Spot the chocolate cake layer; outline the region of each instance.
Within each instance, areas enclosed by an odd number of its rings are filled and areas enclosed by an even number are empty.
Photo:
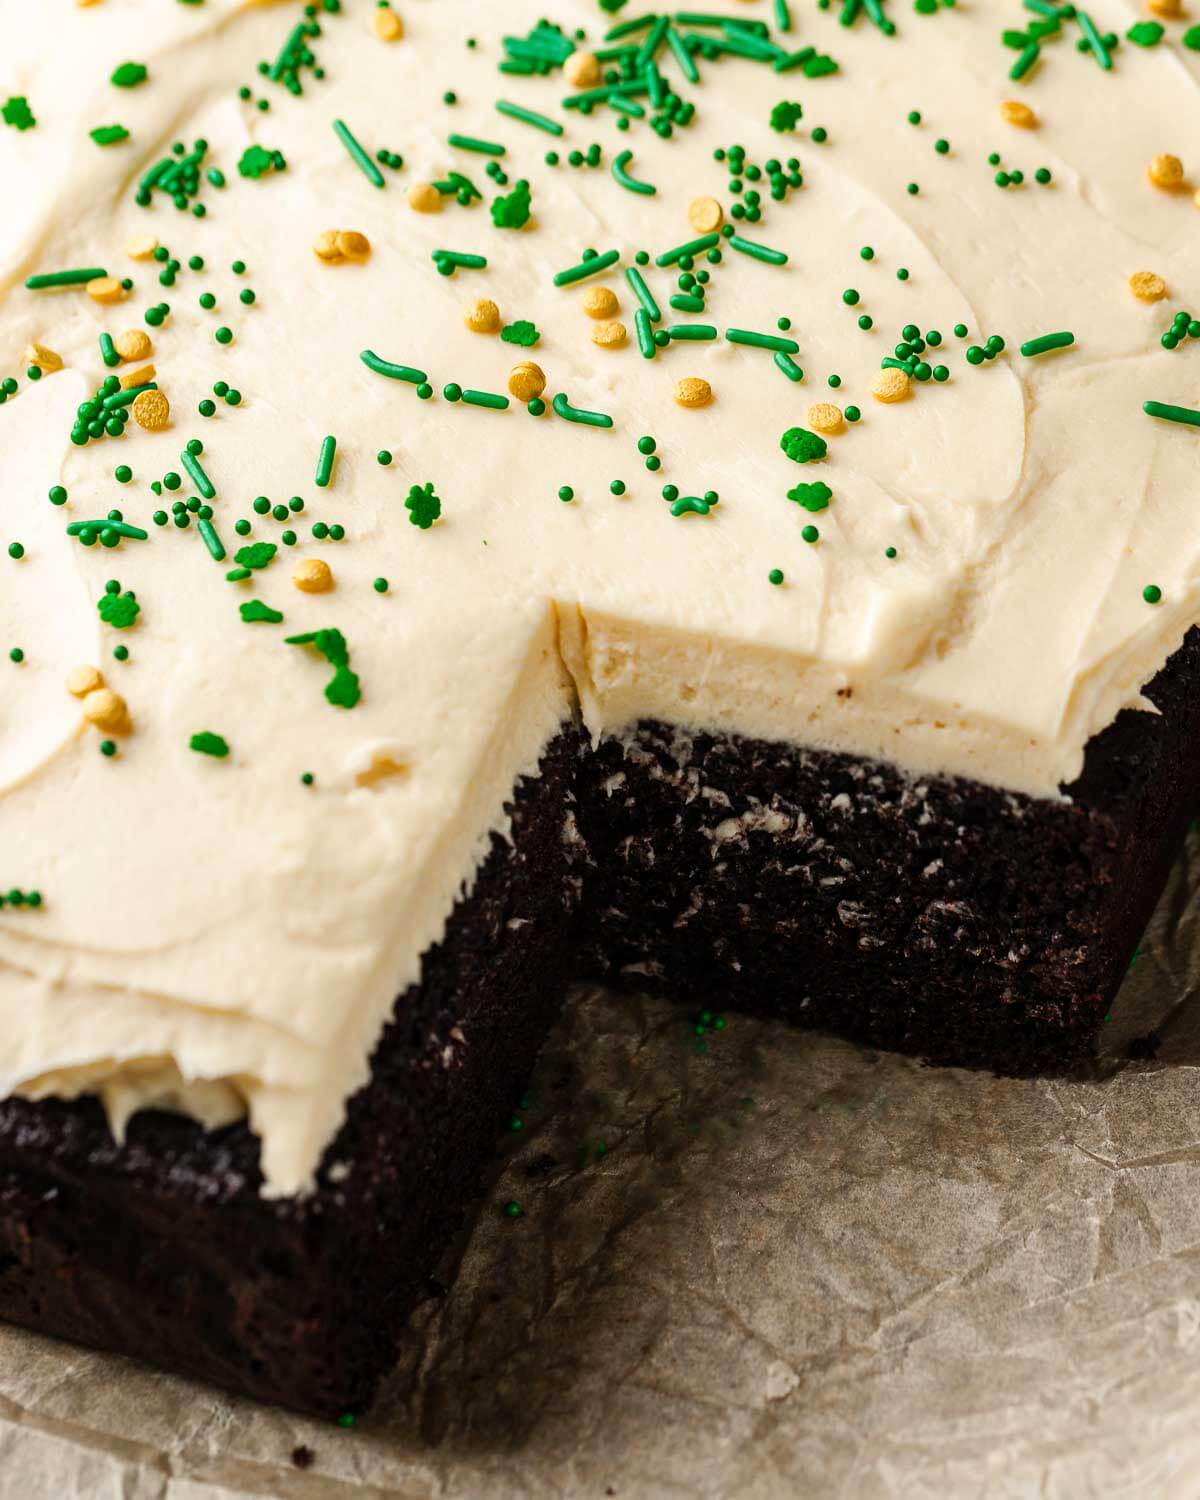
[[[511,844],[497,836],[474,887],[451,915],[444,939],[425,956],[422,983],[401,996],[373,1055],[370,1083],[349,1101],[347,1121],[324,1155],[315,1194],[303,1199],[262,1199],[258,1141],[244,1122],[210,1134],[183,1117],[148,1111],[133,1117],[123,1146],[115,1145],[97,1101],[0,1102],[0,1317],[65,1339],[126,1353],[261,1399],[329,1415],[364,1409],[392,1358],[402,1325],[445,1247],[479,1192],[500,1125],[514,1107],[561,998],[581,881],[573,867],[573,784],[581,737],[568,728],[545,753],[541,776],[520,783],[512,807]]]
[[[432,1268],[479,1189],[498,1129],[520,1091],[570,976],[665,988],[700,1005],[744,1007],[931,1059],[1016,1073],[1063,1072],[1088,1057],[1200,791],[1197,733],[1200,631],[1193,630],[1147,691],[1162,714],[1124,713],[1091,744],[1069,802],[1042,802],[961,781],[921,778],[849,757],[645,724],[589,750],[580,730],[567,726],[514,796],[512,844],[497,838],[473,888],[452,913],[444,940],[425,956],[422,983],[402,995],[308,1199],[263,1200],[256,1139],[245,1124],[210,1133],[184,1118],[144,1111],[117,1147],[96,1101],[0,1102],[0,1317],[72,1340],[127,1353],[263,1399],[329,1415],[366,1408]]]

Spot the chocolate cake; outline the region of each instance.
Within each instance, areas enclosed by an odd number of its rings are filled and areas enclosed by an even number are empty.
[[[571,980],[593,979],[776,1016],[944,1064],[1039,1075],[1086,1065],[1195,803],[1200,574],[1191,515],[1200,413],[1182,403],[1200,326],[1190,183],[1171,146],[1200,134],[1200,37],[1162,0],[1121,38],[1070,5],[995,16],[947,4],[751,2],[662,14],[607,0],[512,0],[495,16],[464,0],[297,4],[83,2],[28,11],[6,45],[19,86],[0,110],[0,175],[14,209],[0,234],[0,356],[25,372],[0,383],[0,482],[11,516],[0,611],[8,668],[0,695],[0,1317],[331,1417],[366,1409],[415,1305],[486,1181],[493,1149]]]

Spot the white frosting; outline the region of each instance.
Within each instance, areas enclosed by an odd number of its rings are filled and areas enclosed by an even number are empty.
[[[68,365],[0,408],[0,479],[6,535],[27,547],[19,564],[0,553],[0,883],[43,891],[41,911],[0,909],[0,1093],[102,1090],[119,1125],[138,1098],[184,1106],[213,1124],[246,1099],[273,1192],[305,1187],[398,991],[411,981],[502,818],[502,802],[577,700],[597,735],[645,715],[848,750],[1049,797],[1078,773],[1087,740],[1131,704],[1198,614],[1200,543],[1194,520],[1200,432],[1144,416],[1144,398],[1196,405],[1200,348],[1163,351],[1158,338],[1178,306],[1200,310],[1196,209],[1147,182],[1150,159],[1200,142],[1200,58],[1171,37],[1155,50],[1123,44],[1111,75],[1060,39],[1022,90],[997,33],[1026,19],[1015,5],[973,4],[923,17],[896,3],[897,37],[805,7],[789,43],[833,52],[842,73],[815,81],[735,59],[703,64],[694,124],[663,142],[644,124],[558,111],[565,81],[499,75],[500,34],[524,34],[547,1],[395,0],[407,34],[393,46],[376,39],[368,0],[351,0],[315,45],[327,77],[293,98],[254,68],[276,54],[298,6],[0,0],[7,89],[30,96],[36,129],[1,129],[0,351],[15,372],[30,338],[55,348]],[[578,289],[551,284],[586,248],[660,251],[691,237],[685,209],[699,193],[731,201],[712,148],[739,141],[755,160],[799,155],[806,183],[745,233],[791,255],[782,269],[727,252],[697,319],[667,310],[675,276],[646,269],[666,319],[770,330],[788,313],[807,379],[792,386],[764,353],[726,343],[676,344],[645,362],[632,339],[634,302],[620,272],[607,275],[632,336],[623,351],[596,349]],[[173,308],[152,355],[175,416],[169,431],[71,447],[73,409],[103,378],[96,336],[134,326],[160,298]],[[481,158],[446,146],[451,129],[506,142],[505,170],[533,182],[534,223],[521,233],[494,229],[486,206],[411,213],[406,187],[457,168],[495,197]],[[509,367],[531,356],[575,405],[611,413],[614,431],[446,403],[444,382],[503,392]],[[150,486],[200,436],[229,562],[213,563],[195,529],[155,528]],[[134,204],[134,181],[176,139],[205,136],[229,186],[203,190],[207,218]],[[889,408],[872,402],[867,385],[907,322],[941,329],[952,378]],[[249,508],[256,494],[305,497],[298,542],[248,585],[228,583],[238,515],[275,542],[284,526]],[[91,662],[128,701],[134,729],[108,761],[63,679]],[[863,421],[831,440],[828,462],[798,469],[779,449],[779,435],[827,399],[860,405]],[[344,631],[364,696],[351,712],[324,702],[327,665],[283,635],[330,625]],[[105,309],[80,292],[26,292],[29,272],[90,263],[136,280],[127,304]],[[543,332],[530,352],[466,330],[463,308],[485,294]],[[379,192],[357,171],[330,127],[333,117],[406,158]],[[68,541],[64,526],[118,506],[152,536],[112,551]],[[327,228],[359,228],[374,245],[368,264],[322,265],[310,245]],[[428,404],[359,363],[363,348],[428,371],[438,393]],[[139,595],[141,619],[123,634],[100,623],[94,604],[113,575]],[[186,264],[171,289],[121,247],[149,230]],[[407,486],[429,480],[444,500],[444,520],[427,533],[407,524]],[[562,142],[495,113],[499,96],[563,118]],[[334,592],[307,596],[291,586],[294,563],[316,555],[334,568]],[[250,182],[236,164],[252,141],[284,151],[287,171]],[[486,253],[489,269],[439,277],[429,255],[436,246]],[[812,517],[785,498],[789,486],[821,478],[834,490],[832,507]],[[659,491],[720,492],[713,514],[673,518]],[[700,412],[674,405],[673,382],[694,374],[711,381],[716,400]],[[952,329],[1008,341],[1000,358],[973,369]],[[555,0],[553,19],[598,34],[604,18],[586,0]],[[1149,307],[1130,296],[1128,276],[1146,268],[1166,278],[1170,299]],[[607,169],[624,145],[657,197],[631,195]],[[1072,350],[1027,360],[1020,341],[1063,328],[1076,333]],[[1042,117],[1032,133],[1002,123],[999,100],[1024,96]],[[208,422],[194,412],[219,377],[245,395]],[[334,486],[314,488],[316,452],[326,432],[339,438]],[[768,128],[777,99],[801,100],[806,115],[795,137]],[[236,606],[252,596],[284,611],[284,625],[242,623]],[[201,729],[226,736],[228,761],[192,754],[187,741]],[[150,81],[126,92],[107,80],[129,58],[149,65]],[[1124,33],[1135,8],[1098,0],[1097,25]],[[1023,188],[997,189],[988,151],[1026,172]],[[116,119],[133,139],[102,150],[86,132]],[[606,165],[571,169],[565,154],[601,141]],[[635,443],[655,435],[664,468],[648,474]],[[346,542],[313,541],[316,518],[345,524]],[[384,756],[404,769],[364,785],[361,771]],[[267,114],[236,98],[242,82],[272,99]],[[71,501],[56,509],[45,495],[61,479]]]

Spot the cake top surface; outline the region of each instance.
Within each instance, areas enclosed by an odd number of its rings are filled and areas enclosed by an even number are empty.
[[[1087,740],[1131,704],[1198,615],[1197,543],[1191,517],[1200,451],[1200,222],[1183,153],[1200,142],[1200,31],[1164,0],[1092,6],[734,0],[651,14],[636,0],[239,4],[232,0],[0,0],[4,24],[0,348],[12,374],[0,414],[0,473],[7,513],[0,606],[0,789],[8,889],[40,896],[0,908],[0,994],[14,1020],[0,1052],[0,1091],[102,1088],[115,1118],[148,1097],[219,1120],[248,1100],[274,1188],[302,1186],[356,1083],[397,986],[414,978],[512,785],[577,701],[596,734],[648,716],[858,753],[1047,797],[1078,774]]]

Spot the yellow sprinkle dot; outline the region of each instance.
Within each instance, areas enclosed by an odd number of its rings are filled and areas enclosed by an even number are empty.
[[[601,348],[614,349],[620,348],[625,344],[627,337],[627,331],[625,325],[618,321],[609,321],[596,324],[592,330],[591,337],[593,343]]]
[[[893,403],[903,400],[909,392],[909,376],[902,369],[888,368],[879,371],[874,377],[870,386],[871,393],[879,401],[885,403]]]
[[[600,63],[593,53],[577,51],[569,56],[563,66],[563,72],[567,82],[574,88],[589,88],[599,83],[602,75]]]
[[[807,414],[808,425],[819,433],[830,434],[840,431],[844,425],[843,411],[834,403],[817,403],[809,407]]]
[[[689,205],[687,213],[689,224],[697,234],[708,234],[720,229],[724,218],[722,205],[715,198],[705,196],[694,199]]]
[[[468,329],[477,333],[488,334],[497,332],[501,325],[501,318],[498,306],[492,299],[482,298],[472,303],[467,310],[464,321]]]
[[[329,229],[321,232],[313,244],[313,251],[317,258],[328,263],[337,263],[342,257],[342,253],[338,247],[338,230]]]
[[[513,367],[508,376],[508,389],[510,394],[522,402],[528,402],[542,395],[546,387],[547,381],[544,371],[533,361],[523,361]]]
[[[707,380],[697,377],[688,377],[677,381],[674,390],[674,398],[679,405],[691,409],[703,407],[711,401],[713,393],[712,388]]]
[[[614,318],[619,309],[619,302],[615,293],[609,287],[597,286],[591,288],[585,293],[582,304],[584,312],[590,317],[598,320]]]
[[[368,765],[355,773],[355,784],[361,787],[372,787],[383,781],[406,773],[408,769],[406,764],[385,751],[375,753]]]
[[[1148,168],[1148,175],[1152,184],[1163,190],[1172,190],[1181,186],[1184,180],[1184,169],[1180,158],[1168,153],[1161,153],[1152,160]]]
[[[124,289],[120,280],[110,276],[92,278],[88,283],[86,288],[89,296],[97,302],[107,304],[114,303],[122,299],[124,295]]]
[[[63,359],[58,353],[44,345],[32,341],[26,348],[25,357],[27,363],[35,365],[45,373],[53,373],[63,368]]]
[[[338,253],[347,259],[358,261],[364,261],[369,258],[372,248],[368,237],[358,231],[348,230],[340,230],[336,232],[335,242]]]
[[[440,212],[442,205],[442,196],[432,182],[414,182],[408,190],[407,197],[408,204],[414,211],[426,214]]]
[[[1038,119],[1033,109],[1027,104],[1021,101],[1013,100],[1005,100],[1000,105],[1000,113],[1005,122],[1014,126],[1025,129],[1031,129],[1037,127]]]
[[[381,40],[387,42],[393,42],[402,38],[404,31],[402,20],[389,6],[380,6],[375,10],[373,18],[373,25],[376,36]]]
[[[117,335],[113,341],[115,349],[123,361],[143,360],[149,357],[153,348],[150,337],[141,329],[132,329]]]
[[[301,591],[307,593],[323,593],[332,590],[334,586],[334,579],[330,567],[323,559],[313,558],[299,562],[293,573],[293,584]]]
[[[1140,271],[1133,274],[1129,279],[1130,290],[1138,300],[1149,303],[1156,302],[1165,297],[1167,289],[1165,282],[1160,275],[1147,271]]]
[[[1161,19],[1176,19],[1181,17],[1184,13],[1181,0],[1147,0],[1147,8],[1150,13]]]
[[[145,431],[158,431],[167,427],[170,416],[169,400],[162,391],[143,391],[133,402],[132,413],[135,420]]]
[[[156,374],[155,366],[151,362],[124,373],[120,377],[120,385],[122,389],[129,389],[152,382],[155,378]]]
[[[125,246],[125,253],[131,258],[137,260],[144,260],[152,257],[159,244],[158,239],[152,235],[139,235],[130,239]]]
[[[84,719],[98,729],[111,733],[119,731],[127,726],[127,705],[120,695],[105,687],[100,687],[89,692],[83,697],[82,706]]]
[[[104,686],[103,674],[96,667],[89,665],[82,665],[74,668],[69,672],[66,681],[67,690],[75,697],[82,698]]]

